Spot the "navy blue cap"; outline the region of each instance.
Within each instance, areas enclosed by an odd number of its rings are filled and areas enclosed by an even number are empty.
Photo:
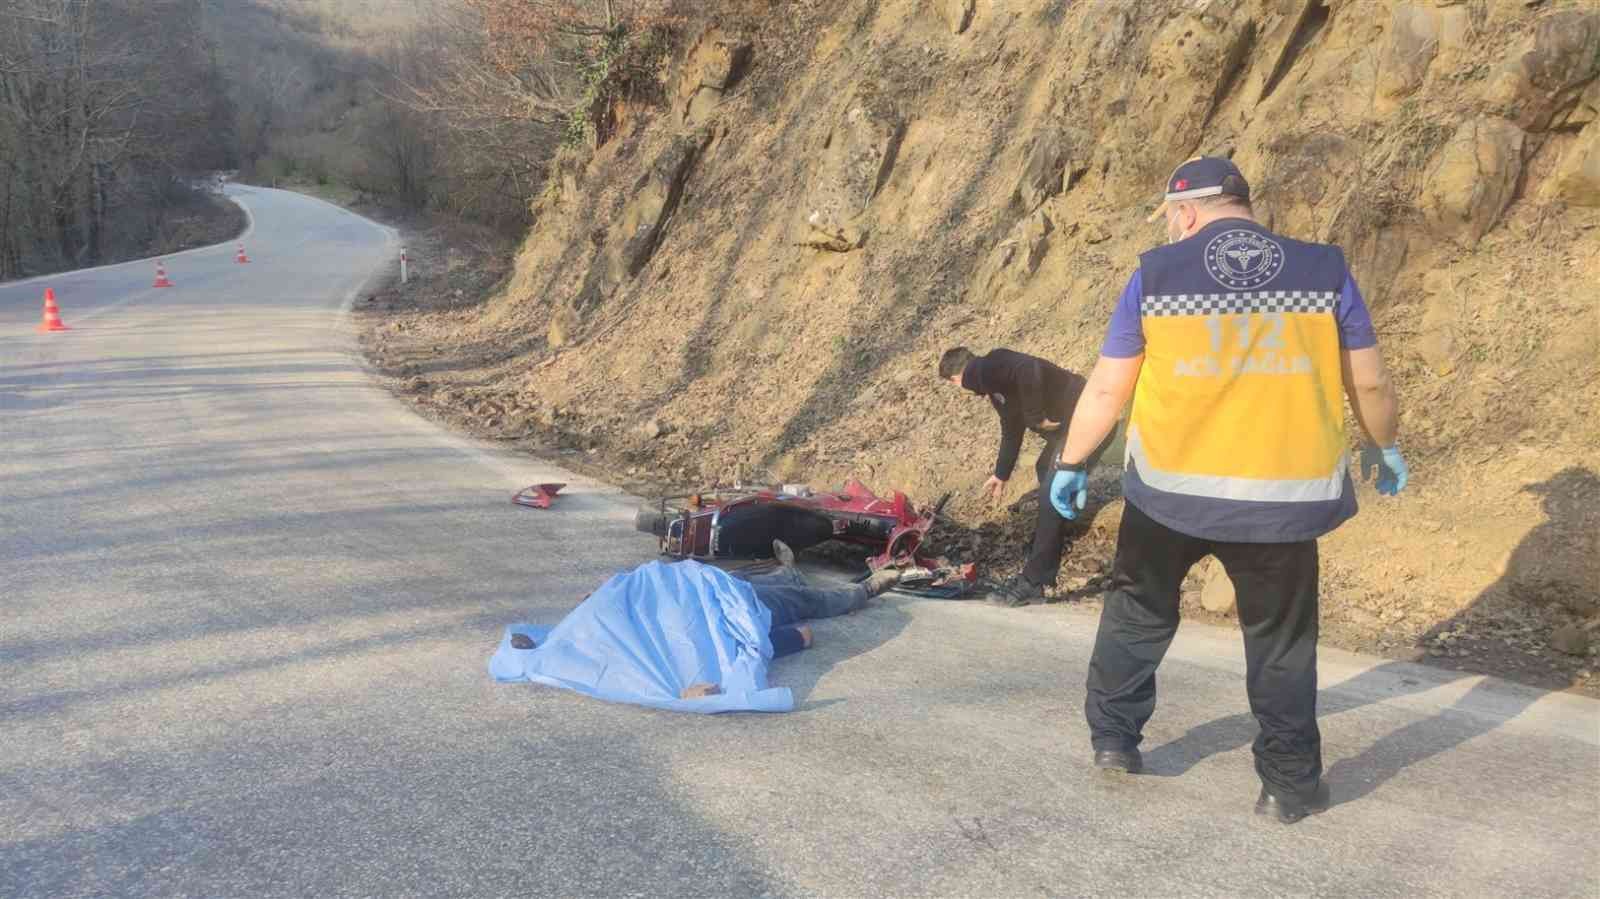
[[[1168,204],[1183,200],[1215,196],[1232,196],[1248,201],[1250,196],[1249,185],[1240,171],[1228,158],[1198,156],[1185,161],[1174,170],[1167,182],[1163,201],[1148,220],[1153,221],[1163,214]]]

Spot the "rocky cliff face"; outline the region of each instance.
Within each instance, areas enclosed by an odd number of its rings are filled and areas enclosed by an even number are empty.
[[[1403,437],[1416,473],[1414,494],[1396,503],[1363,493],[1367,513],[1329,542],[1330,606],[1361,613],[1380,643],[1423,644],[1449,659],[1461,644],[1438,637],[1457,620],[1535,615],[1534,630],[1515,639],[1548,643],[1558,627],[1592,628],[1600,576],[1600,258],[1600,7],[1556,0],[880,0],[796,0],[755,19],[706,24],[669,72],[671,109],[629,116],[621,134],[555,182],[509,282],[467,336],[511,348],[474,377],[512,413],[661,481],[729,480],[741,473],[824,482],[850,472],[925,494],[962,489],[955,510],[972,517],[995,438],[988,408],[936,382],[932,366],[947,345],[1012,346],[1084,371],[1092,362],[1113,301],[1141,252],[1164,238],[1146,219],[1172,166],[1194,153],[1230,154],[1252,181],[1263,221],[1287,235],[1341,244],[1372,307],[1405,403]],[[645,436],[638,424],[659,421],[668,436]]]

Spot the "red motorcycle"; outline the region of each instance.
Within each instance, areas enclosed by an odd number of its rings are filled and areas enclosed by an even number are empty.
[[[785,485],[780,488],[718,488],[695,494],[664,498],[636,514],[636,529],[659,537],[662,554],[677,558],[703,560],[772,558],[775,538],[799,552],[833,539],[876,550],[866,562],[871,570],[892,566],[907,570],[902,584],[941,588],[957,587],[962,592],[976,580],[974,565],[955,565],[945,559],[927,557],[920,552],[924,539],[950,495],[920,513],[906,494],[896,491],[891,498],[881,498],[856,479],[849,480],[839,491],[817,492],[804,485]]]

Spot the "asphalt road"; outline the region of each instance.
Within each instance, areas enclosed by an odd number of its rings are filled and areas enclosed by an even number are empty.
[[[249,266],[233,264],[231,245],[168,258],[175,289],[152,290],[153,266],[143,262],[0,287],[0,896],[1159,896],[1594,896],[1600,893],[1600,703],[1489,680],[1324,650],[1322,710],[1333,810],[1289,828],[1256,817],[1240,640],[1233,632],[1187,624],[1161,673],[1162,701],[1146,739],[1148,776],[1117,782],[1091,772],[1080,698],[1095,619],[1088,611],[899,599],[817,626],[818,647],[774,666],[774,682],[794,688],[801,706],[794,714],[699,717],[610,705],[549,689],[491,683],[484,666],[506,622],[555,621],[604,576],[652,557],[653,541],[631,531],[631,499],[540,462],[461,440],[419,419],[371,383],[353,351],[342,308],[398,248],[387,230],[296,194],[242,188],[234,192],[253,214]],[[557,511],[514,508],[510,492],[542,479],[572,482]],[[37,334],[40,290],[54,286],[71,333]]]

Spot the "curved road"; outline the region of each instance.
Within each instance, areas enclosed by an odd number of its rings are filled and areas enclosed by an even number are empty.
[[[774,681],[795,688],[802,707],[791,715],[698,717],[614,706],[551,690],[490,683],[484,666],[505,622],[554,621],[605,575],[651,557],[654,542],[631,531],[631,501],[613,490],[442,432],[369,383],[345,327],[344,303],[395,256],[393,234],[351,214],[289,192],[232,188],[254,217],[248,267],[232,263],[233,244],[167,258],[174,289],[152,290],[153,265],[141,262],[0,287],[0,896],[637,896],[1456,895],[1593,896],[1600,890],[1600,703],[1495,681],[1323,651],[1325,749],[1336,807],[1290,829],[1258,819],[1237,634],[1187,625],[1162,670],[1162,702],[1146,740],[1148,776],[1116,783],[1089,772],[1080,693],[1095,617],[1083,611],[894,599],[857,616],[820,623],[818,648],[774,666]],[[509,492],[547,478],[575,483],[555,512],[513,508]],[[71,333],[37,334],[40,290],[54,286]]]

